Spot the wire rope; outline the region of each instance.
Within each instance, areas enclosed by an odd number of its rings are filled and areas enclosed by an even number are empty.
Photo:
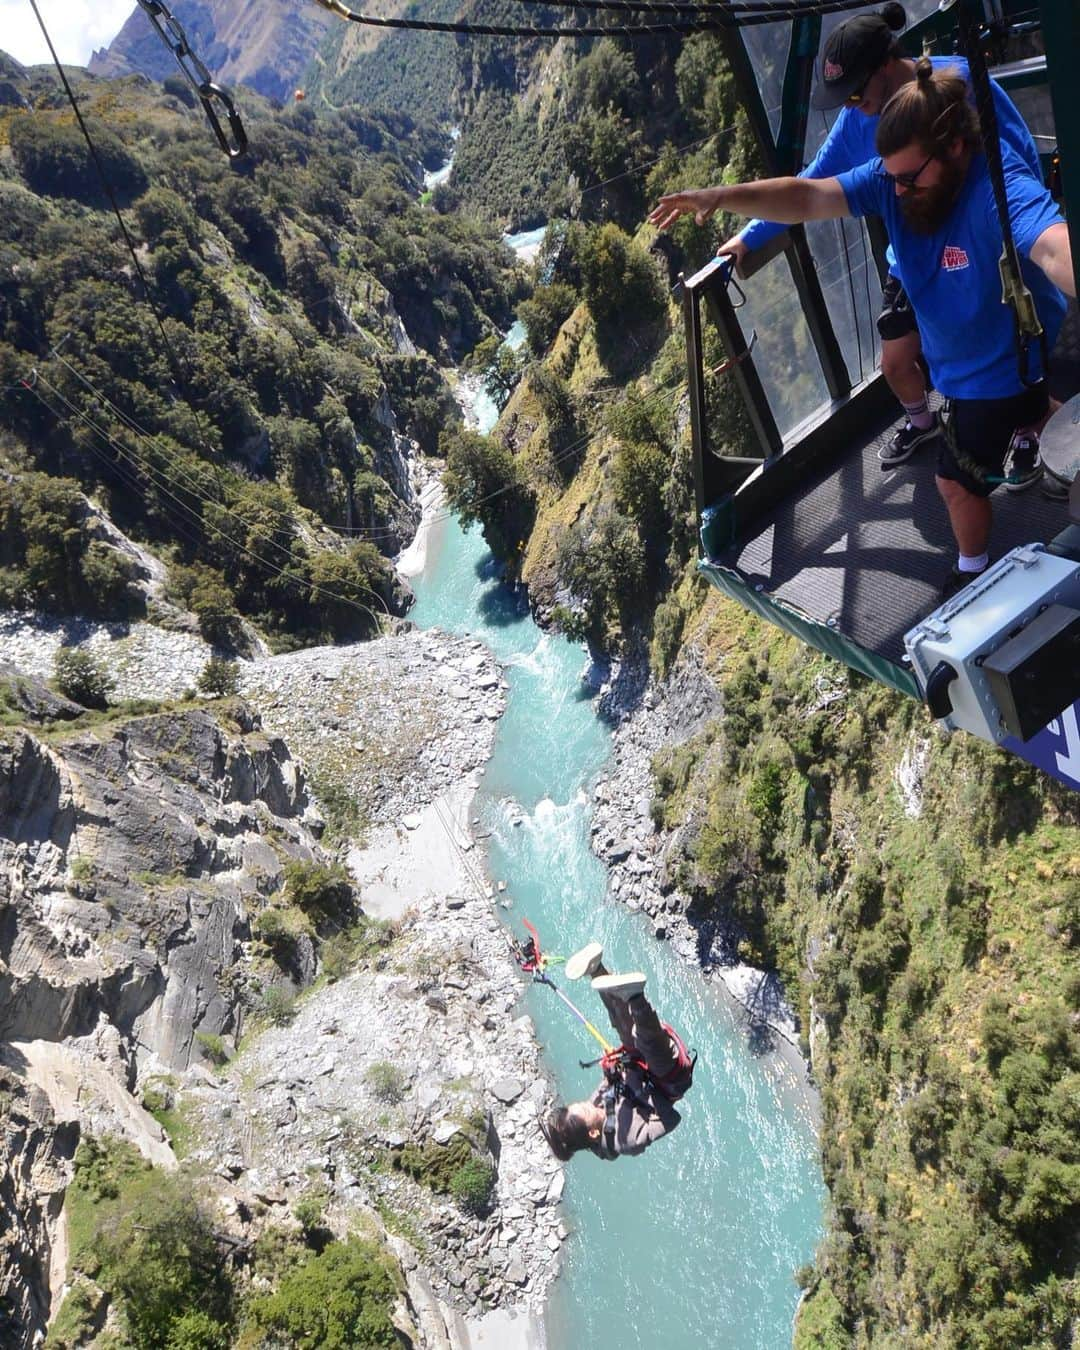
[[[369,27],[478,36],[496,36],[529,38],[648,37],[671,34],[684,35],[772,23],[809,16],[848,11],[864,7],[866,0],[815,0],[811,5],[799,0],[761,0],[760,4],[738,6],[712,5],[692,12],[709,16],[691,18],[685,22],[641,23],[633,25],[575,26],[505,25],[384,17],[362,14],[351,9],[340,0],[312,0],[317,4],[345,20]]]
[[[201,495],[202,483],[174,460],[169,460],[176,476],[172,477],[151,459],[130,452],[151,476],[152,481],[176,487],[192,496],[202,506],[216,506],[250,530],[258,532],[266,529],[266,522],[242,515],[225,500],[217,500]],[[272,508],[269,514],[272,519],[287,523],[294,534],[299,523],[293,514]],[[304,557],[294,553],[269,535],[263,534],[265,541],[294,562],[305,561]],[[124,418],[129,431],[154,445],[156,440],[130,419]],[[117,409],[68,363],[64,362],[104,403],[123,418],[124,414]],[[65,397],[39,373],[38,378],[59,397]],[[76,406],[65,398],[65,405],[75,410]],[[374,597],[377,592],[369,591]]]
[[[49,354],[61,362],[102,404],[111,411],[134,433],[152,444],[157,444],[157,436],[144,427],[132,416],[116,405],[81,372],[53,348]],[[336,533],[347,533],[351,536],[366,538],[385,535],[396,535],[401,532],[391,527],[355,527],[335,526],[320,519],[320,525]],[[288,522],[295,527],[299,522],[296,514],[271,507],[269,512],[276,518]],[[198,485],[198,480],[187,470],[173,460],[175,471],[185,480],[187,485]],[[241,522],[252,525],[256,524],[227,506],[225,499],[217,504],[231,511]],[[161,452],[167,454],[162,446]]]

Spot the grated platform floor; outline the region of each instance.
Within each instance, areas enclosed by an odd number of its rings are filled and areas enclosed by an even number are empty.
[[[934,483],[935,442],[921,447],[909,461],[891,472],[882,472],[876,453],[899,422],[895,418],[864,446],[857,446],[808,478],[802,491],[781,502],[753,524],[754,533],[715,560],[739,573],[747,582],[817,622],[828,625],[863,648],[900,665],[903,657],[903,634],[940,604],[939,589],[956,556],[947,515]],[[1019,494],[999,488],[993,495],[992,559],[1023,543],[1048,542],[1069,524],[1067,503],[1048,501],[1038,486]],[[1062,399],[1080,387],[1075,306],[1056,352],[1054,391]]]

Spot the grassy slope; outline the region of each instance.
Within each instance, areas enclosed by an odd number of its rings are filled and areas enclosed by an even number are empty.
[[[697,745],[658,756],[660,808],[667,826],[682,829],[683,877],[703,915],[719,905],[740,914],[759,957],[782,968],[808,1030],[824,1098],[823,1157],[832,1200],[829,1226],[795,1337],[797,1346],[900,1345],[1064,1345],[1080,1311],[1076,1273],[1080,1180],[1076,1127],[1080,1101],[1077,952],[1080,941],[1080,802],[1021,763],[965,737],[943,738],[916,704],[853,676],[693,582],[683,584],[689,632],[725,693],[726,715]],[[906,755],[923,759],[921,810],[912,815],[898,786],[897,767]]]

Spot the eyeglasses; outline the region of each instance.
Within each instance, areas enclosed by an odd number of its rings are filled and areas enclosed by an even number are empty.
[[[896,174],[890,173],[882,167],[880,171],[881,175],[899,187],[910,190],[915,188],[919,178],[929,164],[936,156],[936,151],[930,153],[916,171]]]

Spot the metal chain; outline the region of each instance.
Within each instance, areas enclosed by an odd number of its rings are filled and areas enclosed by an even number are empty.
[[[136,0],[174,57],[181,72],[198,97],[217,140],[223,151],[232,159],[244,154],[247,148],[247,137],[242,121],[230,95],[214,81],[210,71],[193,50],[182,26],[161,0]],[[222,126],[214,102],[220,103],[224,109],[232,135],[231,142]]]

